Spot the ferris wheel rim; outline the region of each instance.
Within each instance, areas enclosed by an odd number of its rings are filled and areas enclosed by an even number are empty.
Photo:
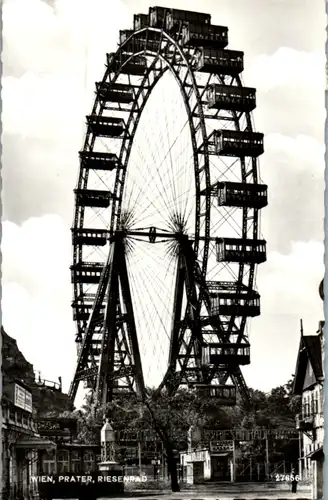
[[[195,93],[198,93],[197,102],[202,117],[200,118],[202,131],[204,139],[204,163],[206,178],[206,191],[211,187],[209,156],[207,143],[208,135],[206,129],[206,121],[203,113],[204,109],[201,100],[196,78],[193,69],[187,60],[183,51],[176,40],[169,35],[164,29],[156,28],[149,26],[133,33],[121,46],[116,52],[116,56],[124,46],[142,31],[152,31],[157,32],[169,40],[185,61],[189,72],[192,78],[195,89]],[[143,55],[155,56],[153,63],[161,58],[167,65],[143,100],[144,104],[138,116],[138,121],[134,129],[131,141],[130,152],[133,145],[134,136],[137,129],[140,118],[154,87],[168,69],[174,74],[174,67],[170,67],[169,62],[161,54],[148,51],[141,51],[132,54],[121,66],[116,72],[114,77],[111,83],[115,82],[118,77],[123,66],[136,57]],[[95,140],[96,139],[88,129],[83,151],[93,152]],[[210,233],[211,195],[206,193],[206,222],[208,226],[208,239]],[[79,222],[76,207],[76,212],[74,228],[79,229],[84,229],[84,210],[80,211]],[[75,263],[82,262],[82,253],[83,245],[75,245],[73,261]],[[258,216],[259,210],[254,209],[253,239],[256,239],[258,235]],[[208,252],[208,248],[202,260],[202,269],[205,277],[207,268]],[[257,179],[257,173],[258,169],[256,159],[252,158],[253,179]],[[77,298],[83,289],[83,285],[74,284],[74,297]],[[254,275],[256,264],[250,269],[249,288],[253,286]],[[94,105],[92,113],[100,106],[100,112],[98,116],[102,115],[103,110],[97,95]],[[253,130],[251,121],[252,113],[245,113],[248,123],[249,131]],[[129,156],[127,156],[124,162],[123,172],[125,176],[128,169],[129,163]],[[123,197],[125,177],[121,185],[121,196],[118,197],[121,209]],[[118,223],[115,226],[115,219],[113,215],[111,217],[111,231],[116,232]],[[186,90],[183,84],[179,87],[183,99],[186,95]],[[243,263],[239,264],[239,277],[238,282],[242,281],[240,277],[243,273]],[[108,67],[103,78],[103,83],[107,80],[110,74],[110,70]],[[148,78],[152,67],[147,65],[147,73],[143,75],[144,79]],[[196,196],[200,198],[200,188],[195,184]],[[199,222],[199,214],[200,210],[198,210],[198,216],[196,211],[195,223]],[[115,184],[117,183],[120,171],[117,168]],[[199,241],[199,230],[195,232],[195,239]],[[188,113],[189,127],[192,122],[192,116]],[[243,86],[238,75],[236,81],[238,85]],[[132,118],[133,112],[131,108],[127,122]],[[246,216],[243,210],[243,225],[245,225]],[[194,161],[194,174],[196,180],[196,165]],[[80,169],[79,184],[80,185],[82,166]],[[118,188],[114,188],[114,195],[116,196]],[[237,130],[239,122],[237,119],[235,125]],[[246,324],[247,315],[242,319]],[[194,158],[196,157],[194,145],[193,150]],[[124,147],[122,140],[121,153]],[[114,202],[112,208],[112,215],[114,211]],[[85,178],[85,185],[87,185],[87,178]],[[205,235],[205,241],[208,243]],[[91,135],[91,141],[89,141]]]

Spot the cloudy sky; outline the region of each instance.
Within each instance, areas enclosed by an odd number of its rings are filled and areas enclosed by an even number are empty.
[[[69,386],[75,359],[74,326],[71,314],[71,290],[69,266],[71,262],[70,230],[73,213],[73,193],[78,173],[78,152],[82,146],[85,117],[92,105],[94,82],[102,77],[106,52],[116,51],[118,30],[131,27],[133,13],[147,12],[149,4],[142,0],[3,0],[3,160],[3,242],[3,280],[2,301],[3,323],[8,334],[15,337],[28,360],[50,380],[62,375],[65,389]],[[321,0],[302,0],[301,9],[299,0],[202,0],[202,11],[212,13],[212,23],[229,26],[229,48],[245,50],[244,84],[257,87],[256,129],[265,133],[265,154],[261,159],[261,176],[269,186],[269,206],[263,211],[262,232],[268,243],[268,259],[258,272],[258,287],[262,297],[262,315],[251,322],[252,365],[243,370],[248,384],[264,391],[286,382],[294,371],[299,339],[299,319],[303,317],[306,334],[314,334],[319,320],[323,318],[322,303],[318,295],[318,286],[323,274],[324,104],[325,24],[324,7]],[[199,2],[176,0],[161,5],[199,11]]]

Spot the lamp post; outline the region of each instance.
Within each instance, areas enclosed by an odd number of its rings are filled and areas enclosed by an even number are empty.
[[[101,430],[101,461],[108,463],[115,463],[115,434],[113,428],[107,418]]]
[[[116,461],[115,444],[115,434],[113,428],[108,419],[107,418],[100,432],[101,444],[101,461],[98,465],[98,470],[103,478],[103,482],[98,484],[98,488],[102,487],[107,488],[102,491],[104,497],[110,492],[124,492],[123,473],[123,467]]]

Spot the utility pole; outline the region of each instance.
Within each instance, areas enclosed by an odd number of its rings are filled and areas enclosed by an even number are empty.
[[[138,441],[138,458],[139,472],[139,476],[141,476],[141,443],[142,442]]]
[[[266,469],[265,474],[266,472],[266,478],[268,481],[269,477],[269,448],[268,435],[266,435],[266,464],[265,462]]]
[[[195,426],[191,425],[187,432],[188,451],[190,453],[192,450],[192,433],[194,429],[194,427]]]

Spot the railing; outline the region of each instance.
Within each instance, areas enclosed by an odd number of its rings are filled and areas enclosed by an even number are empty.
[[[36,371],[35,376],[35,380],[36,384],[40,387],[46,387],[50,389],[56,390],[61,392],[62,390],[62,384],[61,377],[59,377],[59,382],[52,381],[45,379],[41,378],[41,374],[39,372],[38,376]]]
[[[303,430],[307,429],[308,430],[313,428],[314,424],[314,419],[315,415],[311,413],[312,414],[306,414],[300,413],[296,415],[296,429],[300,430],[305,429]]]

